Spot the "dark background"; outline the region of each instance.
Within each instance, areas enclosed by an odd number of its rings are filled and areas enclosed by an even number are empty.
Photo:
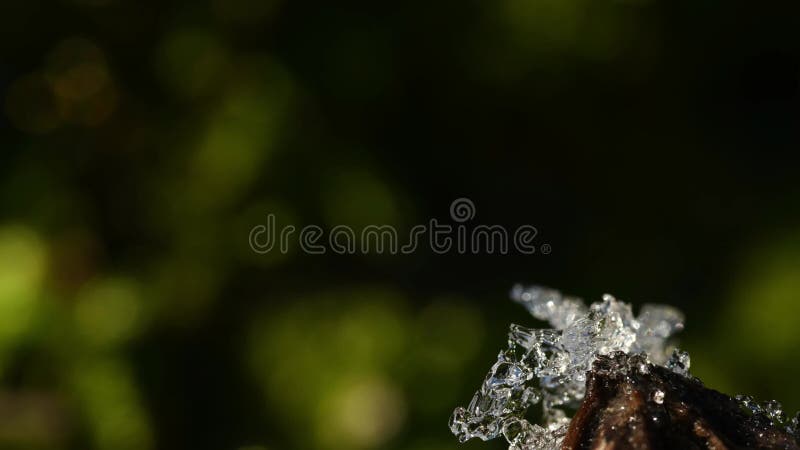
[[[546,284],[594,301],[607,291],[632,303],[663,302],[683,308],[689,319],[680,345],[692,354],[692,372],[716,389],[782,401],[790,413],[800,408],[797,316],[800,312],[800,89],[800,13],[787,2],[615,0],[543,0],[360,2],[255,1],[127,2],[120,0],[8,1],[0,6],[0,90],[3,100],[0,139],[0,447],[19,449],[408,449],[503,448],[502,443],[457,445],[445,426],[453,407],[467,403],[504,341],[508,322],[541,326],[506,298],[513,282]],[[255,254],[248,246],[248,232],[274,213],[280,226],[393,224],[402,233],[433,218],[450,224],[449,205],[458,197],[470,198],[477,209],[473,224],[535,225],[537,245],[550,244],[551,254],[438,255],[423,247],[413,254],[306,255],[295,244],[288,253]]]

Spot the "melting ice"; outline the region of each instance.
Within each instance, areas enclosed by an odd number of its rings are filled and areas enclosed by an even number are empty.
[[[509,450],[554,450],[559,448],[569,425],[568,411],[576,409],[584,397],[586,374],[596,357],[619,351],[644,354],[647,362],[664,366],[684,376],[689,376],[690,356],[681,351],[668,352],[667,341],[674,333],[683,329],[684,315],[673,307],[658,305],[644,305],[637,316],[633,315],[630,305],[617,300],[612,295],[604,295],[602,300],[587,307],[581,299],[562,295],[559,291],[539,286],[525,287],[518,285],[512,289],[511,298],[522,305],[536,318],[550,323],[552,329],[534,329],[512,324],[509,333],[508,347],[500,352],[496,362],[467,407],[457,407],[450,418],[450,430],[463,442],[472,438],[487,440],[503,435],[509,443]],[[541,403],[543,424],[531,424],[524,417],[529,407]]]

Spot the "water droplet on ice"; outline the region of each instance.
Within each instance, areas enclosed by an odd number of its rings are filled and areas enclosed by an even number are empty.
[[[653,400],[658,404],[663,404],[665,394],[664,393],[664,392],[660,390],[656,390],[653,394]]]

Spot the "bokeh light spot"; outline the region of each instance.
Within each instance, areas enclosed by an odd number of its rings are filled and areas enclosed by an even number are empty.
[[[397,225],[400,221],[400,215],[398,199],[393,191],[382,178],[367,168],[354,166],[342,168],[329,174],[323,185],[322,196],[326,222],[330,226],[335,226],[341,224],[350,226],[358,230],[369,225]]]
[[[39,305],[39,293],[41,289],[48,259],[44,244],[33,231],[23,226],[12,226],[0,227],[0,352],[27,331],[35,315]]]
[[[152,447],[152,434],[146,414],[141,405],[135,381],[126,365],[115,359],[86,360],[75,365],[72,376],[73,392],[78,396],[78,400],[84,413],[95,442],[96,448],[112,450],[145,450]]]
[[[193,97],[209,93],[221,83],[229,58],[227,51],[221,41],[212,33],[204,30],[194,29],[189,29],[174,32],[166,37],[158,50],[156,60],[156,70],[163,83],[170,89],[181,96]]]
[[[317,422],[317,432],[322,444],[328,448],[375,448],[391,440],[403,425],[406,411],[405,400],[396,386],[386,380],[378,378],[356,380],[332,393],[327,404],[323,406]]]
[[[359,448],[377,445],[376,430],[390,431],[401,425],[405,402],[393,377],[403,365],[409,343],[410,319],[404,309],[404,300],[391,291],[363,288],[330,293],[293,300],[290,306],[257,317],[251,328],[249,362],[254,378],[259,382],[271,407],[284,411],[280,418],[292,430],[301,431],[306,423],[314,423],[318,432],[314,435],[300,432],[291,434],[301,447],[320,446],[327,448]],[[377,408],[376,404],[397,405],[397,412],[384,412],[390,416],[375,418],[375,423],[369,424],[370,417],[363,417],[365,430],[355,431],[355,420],[350,416],[341,416],[349,408],[349,415]],[[340,445],[332,445],[339,438]]]
[[[57,128],[61,123],[61,118],[58,109],[58,101],[47,80],[39,73],[35,73],[21,77],[13,82],[6,93],[5,106],[6,115],[17,128],[23,131],[33,133],[45,133]]]
[[[75,303],[75,318],[81,334],[91,343],[97,345],[109,345],[122,342],[134,335],[140,327],[143,321],[144,312],[139,289],[133,281],[119,278],[108,278],[91,282],[82,288]]]
[[[96,126],[105,121],[116,109],[118,94],[103,52],[91,41],[81,38],[70,38],[59,43],[48,55],[45,65],[45,74],[58,101],[59,113],[65,121],[88,126]]]

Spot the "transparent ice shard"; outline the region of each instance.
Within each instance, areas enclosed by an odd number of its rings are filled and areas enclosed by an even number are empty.
[[[748,414],[765,418],[771,425],[784,427],[786,431],[796,439],[800,441],[800,412],[797,412],[793,418],[788,419],[787,414],[781,403],[776,400],[771,400],[759,402],[749,395],[736,395],[735,398],[739,403],[740,407]]]
[[[508,337],[508,348],[500,352],[488,375],[468,406],[456,408],[450,420],[450,429],[462,442],[472,438],[487,440],[503,435],[508,442],[510,450],[547,450],[559,448],[569,426],[568,412],[578,407],[585,394],[586,375],[597,356],[620,352],[643,355],[635,360],[638,368],[627,368],[623,370],[647,370],[647,362],[665,366],[688,377],[689,357],[685,352],[675,351],[670,358],[667,348],[667,341],[685,325],[682,312],[668,306],[644,305],[635,317],[630,306],[606,293],[601,301],[587,307],[580,299],[564,296],[557,290],[538,286],[526,287],[517,284],[511,291],[511,298],[526,308],[533,317],[548,322],[552,329],[534,329],[511,324]],[[542,404],[542,424],[531,424],[524,418],[529,406]],[[622,370],[610,366],[607,370]]]
[[[797,412],[795,416],[791,420],[787,426],[787,430],[793,435],[794,435],[796,439],[800,440],[800,412]]]
[[[766,416],[774,423],[782,424],[786,422],[786,415],[780,402],[776,400],[770,400],[765,402],[761,405]]]
[[[563,297],[559,291],[552,289],[541,287],[524,288],[522,285],[516,285],[512,288],[511,295],[511,299],[521,304],[537,319],[549,322],[556,329],[564,329],[575,320],[586,313],[586,307],[581,299],[570,297]]]
[[[637,319],[639,323],[635,350],[647,354],[651,362],[660,365],[664,365],[668,358],[664,342],[673,334],[682,330],[684,326],[684,315],[678,310],[672,307],[664,305],[645,304],[641,308]]]
[[[668,368],[674,372],[684,376],[689,376],[690,360],[689,353],[678,349],[675,349],[670,357],[667,361],[666,366]]]

